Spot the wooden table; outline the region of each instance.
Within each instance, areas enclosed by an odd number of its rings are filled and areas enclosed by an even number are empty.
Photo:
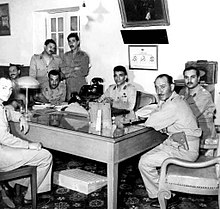
[[[77,116],[72,117],[60,115],[56,116],[60,121],[54,122],[51,114],[48,115],[44,115],[37,117],[31,119],[29,132],[25,135],[20,132],[19,125],[18,123],[10,123],[12,133],[21,138],[36,142],[42,142],[43,146],[48,148],[83,157],[102,162],[107,163],[108,209],[117,209],[117,198],[118,176],[118,167],[119,163],[138,154],[151,149],[162,142],[161,134],[150,128],[146,128],[142,126],[132,126],[127,128],[127,133],[119,137],[105,136],[96,134],[92,134],[88,127],[88,121]]]

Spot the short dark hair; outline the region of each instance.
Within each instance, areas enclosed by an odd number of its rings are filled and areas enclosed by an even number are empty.
[[[67,37],[68,42],[70,38],[74,37],[76,40],[77,41],[79,41],[79,37],[77,33],[70,33]]]
[[[114,74],[116,72],[120,72],[118,71],[123,72],[124,72],[125,75],[128,75],[125,67],[120,65],[119,66],[115,66],[113,70]],[[128,78],[127,77],[126,82],[128,82]]]
[[[168,82],[170,85],[173,84],[173,80],[172,76],[171,76],[167,74],[161,74],[157,76],[154,82],[155,83],[158,78],[161,78],[166,77]]]
[[[114,67],[113,71],[116,72],[121,71],[125,73],[126,76],[127,74],[127,72],[125,67],[120,65],[115,67]]]
[[[54,44],[55,44],[56,47],[56,42],[52,39],[47,39],[44,44],[46,46],[51,43]]]
[[[61,75],[59,71],[57,70],[51,70],[50,72],[49,70],[48,77],[49,79],[51,74],[52,75],[57,76],[58,75],[60,81],[61,79]]]
[[[197,77],[200,77],[200,70],[196,67],[192,66],[188,66],[190,67],[185,68],[183,72],[183,76],[184,75],[186,71],[195,70],[196,72]]]
[[[9,66],[10,67],[14,66],[18,69],[16,70],[19,70],[21,71],[21,67],[24,65],[10,63]]]

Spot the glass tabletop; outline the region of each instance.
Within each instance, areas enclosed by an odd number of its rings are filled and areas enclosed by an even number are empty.
[[[124,127],[116,128],[114,125],[111,127],[103,129],[102,127],[101,131],[96,131],[96,127],[92,127],[89,121],[89,118],[84,115],[62,111],[58,111],[51,109],[47,109],[39,111],[34,111],[31,116],[30,118],[30,122],[48,126],[56,127],[69,130],[82,132],[83,133],[89,133],[103,136],[112,138],[119,137],[120,137],[126,134],[140,130],[146,128],[142,125],[133,125]]]

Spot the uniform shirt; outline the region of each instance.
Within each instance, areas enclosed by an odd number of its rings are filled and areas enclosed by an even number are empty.
[[[24,148],[28,148],[28,142],[21,139],[13,136],[10,132],[8,121],[11,121],[18,122],[20,117],[22,116],[21,113],[17,112],[13,110],[4,108],[4,106],[2,105],[0,105],[0,147],[1,149],[1,145],[10,146],[8,147]],[[5,157],[3,155],[2,157],[0,153],[1,158],[2,160]],[[1,159],[0,164],[1,165],[1,164]],[[1,167],[0,165],[0,169]],[[0,152],[1,153],[1,151]]]
[[[118,88],[116,84],[110,85],[103,95],[101,97],[99,100],[101,101],[108,97],[112,98],[113,100],[113,106],[114,108],[130,110],[131,111],[133,110],[136,102],[136,89],[133,85],[126,82],[126,83]]]
[[[68,101],[72,92],[79,92],[82,86],[87,84],[85,77],[88,75],[89,71],[89,57],[84,51],[78,50],[74,56],[72,52],[72,51],[67,52],[64,54],[63,61],[62,73],[66,76],[64,77],[67,78],[67,97]]]
[[[196,147],[192,147],[189,149],[198,151],[199,147],[199,138],[201,135],[201,130],[202,129],[198,128],[196,119],[192,111],[189,106],[183,98],[175,92],[173,92],[171,96],[164,102],[159,104],[157,109],[153,112],[150,115],[145,124],[148,127],[152,127],[156,130],[162,130],[166,129],[166,131],[168,135],[172,135],[174,133],[182,132],[182,131],[186,134],[187,140],[197,140],[196,144],[192,144]]]
[[[58,86],[57,88],[53,89],[50,88],[49,83],[50,82],[45,82],[42,87],[42,91],[41,89],[43,95],[48,101],[49,102],[52,104],[60,104],[65,101],[66,97],[66,85],[64,81],[61,81]]]
[[[32,56],[30,63],[29,75],[37,79],[39,82],[41,84],[47,81],[48,79],[48,72],[52,70],[60,70],[62,66],[62,60],[59,56],[55,55],[52,56],[52,60],[50,61],[49,65],[47,65],[43,57],[43,53],[39,54],[36,54]]]
[[[189,93],[188,88],[182,88],[179,94],[184,96],[184,97],[188,103],[194,114],[196,116],[199,127],[203,130],[202,139],[211,138],[215,138],[216,134],[214,125],[214,121],[213,116],[214,118],[215,105],[212,99],[212,97],[210,93],[204,88],[200,85],[199,85],[193,89],[194,90],[190,92],[190,96]]]

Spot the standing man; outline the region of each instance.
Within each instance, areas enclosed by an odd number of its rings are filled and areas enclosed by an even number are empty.
[[[185,88],[181,89],[180,93],[179,94],[184,96],[185,99],[189,105],[197,119],[198,125],[202,130],[203,132],[202,131],[201,143],[204,143],[205,139],[214,139],[216,138],[216,134],[214,122],[214,113],[216,108],[211,95],[208,91],[199,84],[200,80],[200,71],[196,68],[191,66],[191,67],[186,68],[183,72],[184,79],[185,83]]]
[[[52,39],[47,39],[44,44],[44,51],[40,54],[34,54],[31,59],[30,64],[29,75],[33,77],[39,81],[40,85],[41,85],[45,82],[47,82],[48,74],[51,70],[55,70],[60,71],[62,62],[62,59],[57,55],[55,55],[56,51],[56,42]]]
[[[66,86],[64,81],[61,81],[61,76],[59,71],[55,70],[51,70],[48,74],[48,81],[43,84],[41,88],[41,92],[37,95],[35,96],[35,100],[46,103],[48,103],[48,102],[54,105],[59,105],[63,102],[65,101],[66,95]]]
[[[148,193],[150,204],[153,207],[160,208],[158,200],[159,175],[157,169],[157,168],[161,166],[164,160],[170,157],[174,157],[190,161],[194,161],[198,158],[199,144],[200,143],[199,139],[201,132],[197,125],[196,119],[190,108],[184,99],[180,96],[174,91],[174,86],[172,77],[166,74],[160,74],[156,79],[154,83],[156,91],[159,101],[158,108],[153,111],[149,116],[146,122],[145,121],[145,126],[149,127],[153,127],[155,130],[164,132],[169,136],[163,143],[141,156],[139,163],[139,169],[145,185],[146,189]],[[185,138],[185,143],[181,145],[180,140]]]
[[[66,79],[67,89],[67,101],[69,101],[73,92],[75,92],[79,93],[80,90],[82,86],[87,84],[86,79],[87,76],[89,72],[89,56],[84,51],[80,50],[80,41],[78,36],[77,33],[70,33],[67,38],[69,46],[71,50],[71,51],[66,52],[64,55],[62,72],[63,72]]]
[[[26,141],[14,136],[10,133],[8,121],[20,122],[20,128],[22,132],[22,129],[25,135],[28,131],[28,124],[24,116],[20,113],[10,109],[6,109],[2,103],[5,101],[7,101],[11,94],[12,90],[12,82],[8,79],[4,78],[0,78],[0,160],[0,171],[4,172],[12,170],[18,168],[22,166],[29,165],[37,166],[37,192],[40,193],[50,191],[51,187],[52,156],[50,152],[44,149],[42,149],[42,145],[39,143],[35,143]],[[23,185],[28,187],[27,191],[24,197],[24,203],[31,204],[31,192],[30,181],[27,179],[20,179],[15,181],[15,182]]]

